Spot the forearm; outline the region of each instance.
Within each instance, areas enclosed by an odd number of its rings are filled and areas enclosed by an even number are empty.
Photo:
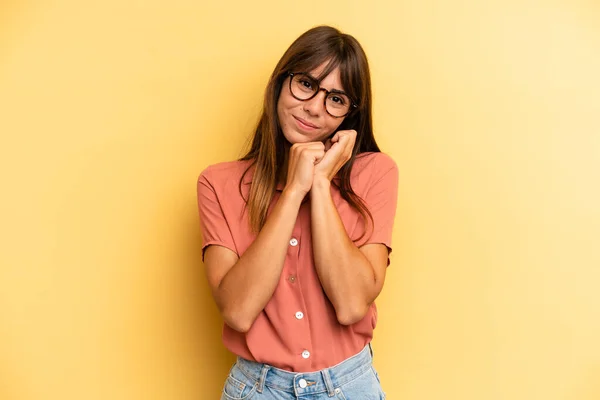
[[[369,261],[356,246],[348,236],[331,196],[329,181],[314,181],[311,191],[311,216],[313,251],[315,266],[324,290],[335,309],[339,322],[345,325],[354,323],[363,318],[376,295],[376,279],[374,270]]]
[[[279,281],[284,264],[289,242],[301,203],[303,195],[293,191],[284,190],[267,219],[265,224],[254,241],[224,277],[218,287],[218,303],[226,323],[236,330],[243,332],[249,330],[252,324],[271,298]]]

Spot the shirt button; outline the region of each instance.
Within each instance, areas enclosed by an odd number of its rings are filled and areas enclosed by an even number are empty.
[[[290,281],[288,282],[295,283],[296,279],[295,275],[290,275],[288,279]]]
[[[298,311],[295,315],[298,320],[302,319],[304,316],[304,314],[302,312]]]
[[[299,386],[302,388],[306,388],[307,386],[307,381],[304,379],[300,379],[298,382]]]
[[[298,244],[298,240],[296,238],[292,238],[290,241],[290,245],[293,246],[297,246]]]
[[[306,359],[308,359],[310,356],[310,352],[308,350],[304,350],[302,353],[302,357]]]

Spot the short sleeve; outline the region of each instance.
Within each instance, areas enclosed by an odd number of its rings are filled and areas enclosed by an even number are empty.
[[[198,179],[197,186],[197,196],[202,238],[202,258],[204,261],[204,252],[209,245],[219,245],[228,248],[238,254],[229,225],[225,217],[219,198],[215,189],[215,185],[212,181],[209,167],[201,173]]]
[[[398,169],[396,163],[388,156],[382,153],[377,153],[376,158],[371,165],[370,182],[364,195],[361,196],[370,212],[373,219],[373,225],[367,220],[367,227],[365,235],[356,243],[359,247],[366,244],[375,243],[380,243],[385,245],[388,249],[388,255],[392,250],[391,244],[394,221],[396,212],[398,188]],[[364,223],[359,223],[361,233],[365,233]]]

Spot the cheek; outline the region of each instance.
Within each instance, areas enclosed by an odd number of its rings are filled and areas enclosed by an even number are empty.
[[[333,119],[329,121],[328,122],[326,127],[328,135],[332,133],[339,128],[339,127],[342,123],[344,119],[345,118],[340,118],[342,119]]]
[[[286,136],[290,134],[290,129],[294,128],[290,126],[291,122],[290,119],[290,115],[289,111],[290,107],[289,103],[283,97],[285,96],[280,96],[277,105],[277,111],[278,123],[280,128]]]
[[[281,123],[285,121],[286,109],[285,102],[282,98],[282,96],[280,96],[277,103],[277,115],[280,122]]]
[[[286,116],[289,116],[289,110],[293,108],[296,104],[294,101],[294,99],[290,99],[285,93],[282,93],[279,98],[278,100],[277,107],[277,113],[280,120],[282,122],[284,121]]]

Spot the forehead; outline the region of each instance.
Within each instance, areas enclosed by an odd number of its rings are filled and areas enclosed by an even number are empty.
[[[328,75],[322,78],[320,85],[329,89],[334,89],[343,90],[343,86],[341,82],[340,72],[339,67],[334,68]],[[325,62],[310,71],[307,72],[313,77],[316,78],[320,77],[327,67],[328,62]]]

